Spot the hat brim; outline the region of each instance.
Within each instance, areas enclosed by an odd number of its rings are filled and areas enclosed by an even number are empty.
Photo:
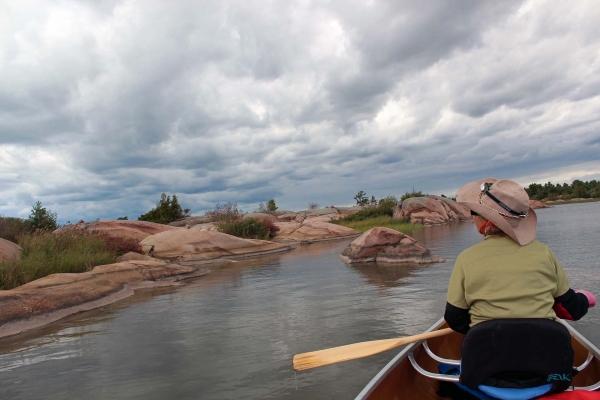
[[[458,191],[456,196],[457,202],[465,206],[494,224],[511,238],[521,245],[525,245],[534,240],[536,236],[537,216],[533,209],[529,208],[527,217],[523,218],[505,218],[493,209],[500,207],[486,196],[482,198],[482,205],[479,201],[479,195],[481,192],[481,184],[486,182],[491,183],[498,181],[493,178],[486,178],[465,185]]]

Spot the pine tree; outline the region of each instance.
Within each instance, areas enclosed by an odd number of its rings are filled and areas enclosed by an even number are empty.
[[[37,201],[35,205],[32,209],[28,221],[31,230],[54,230],[58,228],[57,219],[57,214],[50,211],[43,207],[40,201]]]

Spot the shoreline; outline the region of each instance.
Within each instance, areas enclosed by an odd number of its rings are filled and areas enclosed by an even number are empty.
[[[600,202],[600,198],[596,198],[592,199],[586,199],[564,200],[560,200],[544,201],[540,201],[543,203],[549,206],[572,204],[587,203]]]
[[[313,243],[333,241],[358,237],[361,233],[330,238],[318,238],[310,240],[284,241],[278,243],[285,246],[276,250],[234,255],[208,260],[196,260],[180,261],[174,264],[164,260],[156,260],[168,269],[172,267],[187,268],[187,271],[169,271],[166,275],[156,279],[137,281],[123,282],[119,289],[115,291],[110,291],[103,296],[65,307],[57,306],[39,314],[20,318],[12,318],[4,321],[0,320],[0,340],[10,338],[42,328],[75,314],[88,311],[119,302],[132,296],[137,292],[141,290],[165,287],[177,287],[183,285],[181,281],[205,276],[212,271],[206,268],[216,264],[225,264],[286,252],[300,246],[309,245]],[[77,276],[75,280],[86,280],[88,275],[95,275],[99,272],[93,270],[87,272],[72,274]],[[31,288],[37,292],[46,287],[58,287],[67,282],[43,284],[38,288]],[[26,284],[14,289],[0,292],[0,294],[8,295],[15,289],[23,288]],[[140,260],[130,260],[132,264],[140,263]],[[39,282],[50,276],[28,283]],[[28,308],[26,304],[19,305],[24,309]],[[137,265],[141,273],[141,265]],[[65,287],[67,292],[70,290]]]

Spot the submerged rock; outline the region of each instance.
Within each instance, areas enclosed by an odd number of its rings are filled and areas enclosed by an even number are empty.
[[[21,247],[13,242],[0,238],[0,262],[6,262],[15,260],[20,259],[21,251]]]
[[[430,196],[416,197],[405,199],[395,211],[393,217],[396,219],[409,219],[411,223],[419,223],[427,225],[438,224],[471,219],[470,210],[466,207],[450,199],[439,196]]]
[[[411,237],[402,233],[389,228],[379,227],[375,227],[365,232],[351,243],[341,254],[341,259],[346,263],[370,262],[401,263],[431,263],[444,262],[443,258],[434,255],[428,249]]]

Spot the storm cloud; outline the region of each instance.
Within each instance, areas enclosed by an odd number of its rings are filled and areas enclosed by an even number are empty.
[[[236,201],[246,212],[257,208],[257,204],[275,198],[280,209],[304,210],[310,201],[324,205],[350,205],[359,189],[377,198],[413,190],[450,195],[468,181],[487,176],[513,179],[521,183],[600,179],[600,10],[592,0],[572,3],[540,1],[285,1],[225,1],[179,2],[114,0],[110,1],[40,1],[6,2],[0,8],[0,215],[26,217],[37,199],[57,214],[62,222],[127,216],[132,220],[152,208],[162,192],[178,195],[181,204],[199,215],[219,202]]]

